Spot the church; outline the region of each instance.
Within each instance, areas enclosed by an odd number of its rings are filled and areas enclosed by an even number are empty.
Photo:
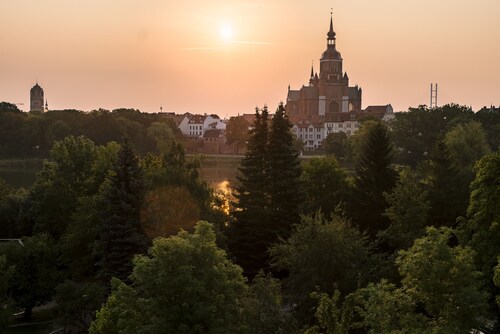
[[[336,34],[333,28],[333,17],[331,17],[329,30],[327,34],[327,49],[321,54],[319,76],[312,67],[308,85],[304,85],[298,90],[293,90],[289,88],[285,107],[287,115],[294,126],[292,129],[299,139],[303,139],[305,150],[318,149],[328,134],[336,132],[344,132],[349,135],[355,132],[359,127],[359,120],[368,116],[384,119],[391,119],[393,110],[390,104],[381,106],[370,106],[362,110],[362,89],[357,86],[349,87],[349,78],[343,67],[343,60],[336,44]]]

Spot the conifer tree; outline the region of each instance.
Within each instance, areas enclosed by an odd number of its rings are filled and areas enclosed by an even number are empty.
[[[240,163],[238,180],[240,184],[236,189],[235,216],[236,220],[232,226],[230,232],[229,244],[231,252],[237,263],[243,267],[246,276],[255,276],[259,269],[263,267],[266,258],[267,246],[263,237],[263,228],[269,220],[268,207],[269,203],[267,191],[268,187],[268,178],[267,155],[266,149],[269,129],[267,107],[263,107],[261,114],[257,108],[252,129],[249,132],[249,140],[247,144],[247,153]]]
[[[250,133],[247,153],[240,166],[239,170],[242,175],[239,179],[241,186],[237,188],[236,221],[233,226],[230,241],[231,249],[237,263],[243,267],[246,275],[250,277],[255,276],[260,268],[268,268],[269,258],[268,250],[280,237],[287,238],[294,224],[298,224],[300,220],[299,209],[302,198],[301,190],[299,186],[301,170],[297,152],[293,147],[293,137],[290,131],[291,125],[284,112],[284,107],[280,104],[269,128],[267,107],[263,109],[261,114],[257,111],[254,126]]]
[[[391,190],[394,185],[396,177],[395,171],[390,167],[392,155],[392,149],[388,132],[387,127],[379,122],[369,124],[365,137],[361,139],[359,150],[359,158],[355,167],[356,172],[355,183],[355,197],[353,203],[351,203],[351,213],[361,229],[367,231],[372,237],[376,236],[377,232],[388,227],[389,221],[387,217],[383,216],[387,204],[383,194]]]
[[[97,258],[98,274],[99,278],[107,284],[113,276],[126,281],[132,270],[132,259],[135,254],[142,254],[147,248],[147,240],[140,228],[140,214],[144,196],[144,183],[142,170],[139,166],[138,159],[132,151],[127,142],[124,142],[118,154],[118,161],[112,169],[112,173],[100,190],[99,199],[100,221],[98,225],[98,238],[95,243],[94,254]]]
[[[303,199],[300,184],[301,167],[298,157],[298,153],[293,147],[293,135],[291,131],[292,126],[285,113],[284,104],[280,104],[272,120],[267,151],[269,168],[269,193],[271,213],[270,214],[269,237],[269,243],[276,243],[278,235],[286,239],[289,235],[293,225],[300,223],[300,219],[299,208]]]
[[[454,165],[444,142],[439,142],[434,149],[431,155],[429,181],[431,188],[429,192],[430,208],[428,225],[438,226],[454,226],[457,218],[465,215],[467,207],[468,193],[469,182],[465,180],[460,176],[458,168]]]

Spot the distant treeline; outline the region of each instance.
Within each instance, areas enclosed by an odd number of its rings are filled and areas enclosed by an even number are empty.
[[[61,110],[52,110],[42,114],[32,114],[20,111],[16,105],[6,102],[0,102],[0,159],[15,158],[46,158],[54,142],[70,135],[79,136],[83,135],[98,145],[102,145],[112,141],[119,142],[126,138],[137,153],[142,154],[156,150],[155,136],[161,131],[165,132],[165,125],[169,127],[174,135],[180,133],[174,121],[165,114],[159,114],[143,113],[138,110],[122,108],[111,111],[103,109],[94,110],[90,112],[85,112],[73,109]]]

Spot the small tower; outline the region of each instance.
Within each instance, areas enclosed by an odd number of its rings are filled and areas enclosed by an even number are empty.
[[[38,82],[36,82],[35,86],[32,87],[30,91],[30,112],[44,112],[44,92],[42,88],[38,84]]]

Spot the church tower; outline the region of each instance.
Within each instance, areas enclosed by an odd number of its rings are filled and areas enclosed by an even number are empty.
[[[44,92],[40,85],[39,87],[38,82],[31,88],[30,93],[30,112],[40,112],[40,113],[44,112]]]
[[[336,48],[336,34],[333,29],[333,17],[331,17],[330,22],[330,28],[327,34],[327,49],[323,53],[320,60],[320,82],[324,84],[334,85],[335,84],[342,84],[342,62],[343,60],[340,53]]]
[[[321,54],[320,63],[319,74],[314,72],[312,67],[308,85],[296,90],[288,89],[286,110],[289,116],[301,119],[326,118],[341,117],[335,114],[362,110],[361,102],[362,90],[357,86],[349,87],[349,78],[347,74],[343,69],[343,59],[340,52],[337,49],[336,36],[333,23],[333,14],[331,14],[327,36],[326,50]]]

